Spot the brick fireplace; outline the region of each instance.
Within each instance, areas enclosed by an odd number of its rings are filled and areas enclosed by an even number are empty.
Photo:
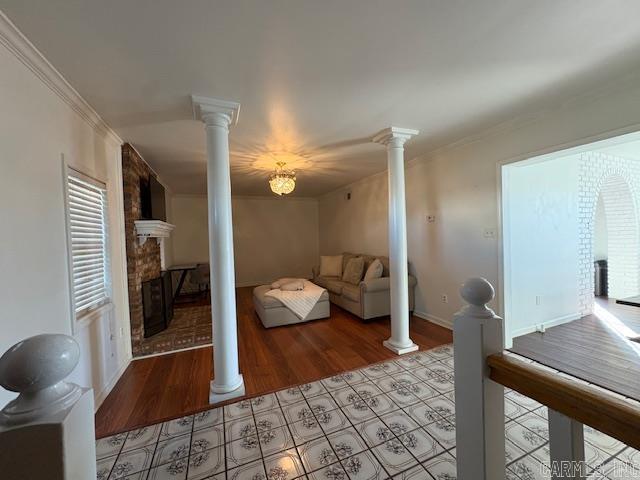
[[[131,328],[132,352],[134,356],[149,353],[145,347],[143,310],[142,297],[142,283],[159,277],[161,270],[161,258],[160,247],[156,241],[147,241],[140,245],[137,238],[134,221],[142,219],[140,188],[140,179],[154,175],[150,168],[134,148],[129,144],[124,144],[122,148],[122,168],[124,199],[128,286]]]
[[[211,310],[209,302],[201,298],[194,304],[187,304],[175,309],[175,314],[169,328],[151,336],[154,331],[150,328],[145,339],[145,325],[143,299],[143,283],[147,286],[162,275],[162,257],[161,248],[155,238],[150,238],[141,244],[137,236],[135,222],[143,218],[143,207],[141,203],[140,180],[155,174],[130,143],[122,146],[122,166],[124,201],[124,210],[127,262],[128,289],[130,310],[132,353],[134,357],[165,352],[198,346],[211,344]]]

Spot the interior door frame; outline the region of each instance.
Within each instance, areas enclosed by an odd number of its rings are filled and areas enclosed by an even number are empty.
[[[541,149],[498,161],[496,167],[498,238],[498,282],[496,294],[496,302],[498,306],[498,313],[504,320],[504,326],[503,331],[505,348],[512,348],[512,341],[511,332],[509,327],[510,307],[508,300],[509,295],[507,282],[509,278],[508,268],[510,263],[510,250],[506,233],[507,222],[505,218],[509,207],[505,205],[506,195],[504,183],[506,179],[503,173],[506,167],[513,164],[523,162],[537,162],[551,159],[561,154],[561,156],[583,153],[594,149],[635,140],[640,140],[640,124],[634,124],[629,126],[584,137],[571,141],[546,147]]]

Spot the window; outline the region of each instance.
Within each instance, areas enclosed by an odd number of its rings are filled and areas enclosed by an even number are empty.
[[[108,302],[110,294],[108,273],[109,269],[107,223],[106,185],[82,174],[68,167],[67,176],[66,191],[69,253],[70,257],[72,305],[76,318]]]

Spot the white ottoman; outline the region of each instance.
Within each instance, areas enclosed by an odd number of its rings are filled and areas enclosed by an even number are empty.
[[[281,302],[277,299],[264,295],[272,288],[268,285],[263,285],[255,288],[253,294],[254,307],[264,327],[269,328],[277,326],[300,323],[312,320],[327,318],[330,316],[330,305],[328,292],[325,290],[317,303],[305,319],[301,319]]]

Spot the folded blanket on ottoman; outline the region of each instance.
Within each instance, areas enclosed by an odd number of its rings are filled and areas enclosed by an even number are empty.
[[[319,300],[325,290],[324,288],[320,287],[305,279],[296,279],[295,282],[302,282],[303,289],[299,290],[293,290],[273,289],[265,293],[265,296],[269,296],[275,298],[281,302],[298,317],[303,320],[307,317]],[[294,279],[288,279],[288,282],[281,286],[286,286],[287,283],[291,283]]]

